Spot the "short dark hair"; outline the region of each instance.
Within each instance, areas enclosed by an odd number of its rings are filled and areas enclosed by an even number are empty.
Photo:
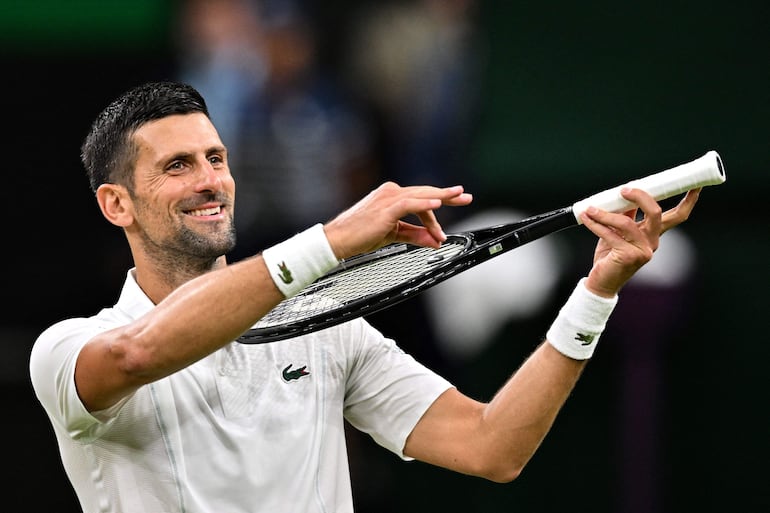
[[[132,140],[133,133],[146,123],[172,115],[194,113],[199,112],[209,116],[205,101],[199,92],[188,84],[170,81],[144,83],[125,92],[106,107],[95,119],[81,147],[81,160],[87,172],[92,191],[96,192],[99,186],[105,183],[114,183],[124,185],[131,190],[133,186],[133,173],[137,149]]]

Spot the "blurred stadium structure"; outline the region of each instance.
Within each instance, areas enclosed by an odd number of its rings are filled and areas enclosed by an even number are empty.
[[[770,282],[766,261],[770,243],[765,205],[770,188],[768,133],[770,114],[770,7],[762,1],[619,5],[608,2],[552,4],[454,1],[297,3],[311,19],[317,45],[316,65],[340,86],[370,130],[365,183],[393,176],[407,181],[422,169],[433,179],[471,183],[478,211],[506,209],[535,212],[565,204],[604,186],[718,150],[726,163],[728,183],[704,194],[692,220],[682,229],[693,264],[676,296],[641,295],[629,288],[627,305],[676,314],[681,323],[662,317],[649,331],[667,339],[648,365],[653,366],[654,412],[642,396],[623,396],[625,379],[642,361],[620,351],[632,337],[619,329],[609,331],[577,391],[524,475],[510,486],[494,485],[414,463],[404,464],[363,439],[350,439],[359,513],[500,510],[543,512],[589,509],[597,513],[769,511],[770,500],[761,470],[770,456],[766,404],[768,345],[764,340],[766,307],[760,293]],[[3,465],[4,509],[17,512],[79,511],[59,462],[53,435],[31,392],[26,373],[28,351],[38,331],[64,316],[89,315],[114,300],[130,260],[122,235],[100,218],[79,161],[79,145],[97,111],[117,94],[140,81],[180,77],[182,69],[178,39],[180,4],[173,1],[1,0],[0,43],[4,74],[0,83],[5,110],[7,199],[2,286],[7,301],[0,320],[0,338],[7,353],[0,363],[0,392],[6,408],[4,435],[26,447]],[[552,243],[570,254],[537,311],[503,321],[478,351],[468,351],[460,364],[437,345],[421,349],[417,340],[402,344],[446,371],[461,388],[480,398],[488,397],[536,343],[576,277],[588,267],[594,239],[579,231],[555,236]],[[395,39],[378,40],[379,58],[401,57],[401,67],[376,69],[404,74],[416,61],[423,74],[401,75],[401,95],[378,96],[360,63],[375,59],[374,48],[365,46],[389,20]],[[619,454],[649,445],[656,453],[635,473],[644,489],[629,490]],[[472,79],[432,111],[427,101],[446,70]],[[465,68],[447,68],[448,34],[472,34],[470,46],[459,46]],[[625,440],[624,414],[655,421],[653,430]],[[448,223],[464,221],[455,212],[442,212]],[[383,97],[400,104],[400,111],[387,111]],[[280,10],[286,2],[266,2],[266,8]],[[459,134],[426,129],[461,127]],[[427,340],[441,339],[436,332],[419,334]],[[399,306],[405,316],[418,303]],[[406,134],[405,125],[427,131]]]

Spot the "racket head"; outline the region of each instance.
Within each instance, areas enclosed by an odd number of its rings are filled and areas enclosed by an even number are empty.
[[[399,243],[391,244],[373,252],[358,256],[346,261],[305,288],[298,294],[281,302],[238,339],[239,343],[250,344],[265,343],[282,340],[326,328],[379,311],[409,298],[443,281],[480,263],[528,242],[575,224],[570,206],[514,222],[449,235],[438,249]]]
[[[400,302],[459,272],[458,262],[471,251],[475,243],[475,237],[472,232],[448,235],[446,241],[437,249],[401,243],[391,244],[373,252],[349,259],[308,286],[298,294],[281,302],[238,339],[239,343],[252,344],[283,340],[305,333],[327,328],[358,317],[376,312]]]

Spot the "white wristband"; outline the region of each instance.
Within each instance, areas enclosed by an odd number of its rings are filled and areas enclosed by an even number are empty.
[[[297,294],[305,287],[330,270],[337,266],[339,262],[330,245],[323,229],[323,225],[319,223],[281,243],[264,250],[262,255],[271,277],[280,291],[287,298]]]
[[[551,345],[564,355],[577,360],[585,360],[592,356],[605,325],[618,300],[617,294],[614,298],[604,298],[589,291],[584,284],[586,278],[582,278],[569,298],[560,311],[547,333],[546,338]]]

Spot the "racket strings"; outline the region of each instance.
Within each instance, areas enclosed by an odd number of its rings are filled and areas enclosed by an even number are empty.
[[[256,323],[253,329],[266,329],[299,322],[339,309],[350,303],[400,287],[460,254],[466,246],[464,241],[447,241],[438,249],[419,247],[414,247],[405,252],[395,254],[322,277],[297,295],[283,301]]]

